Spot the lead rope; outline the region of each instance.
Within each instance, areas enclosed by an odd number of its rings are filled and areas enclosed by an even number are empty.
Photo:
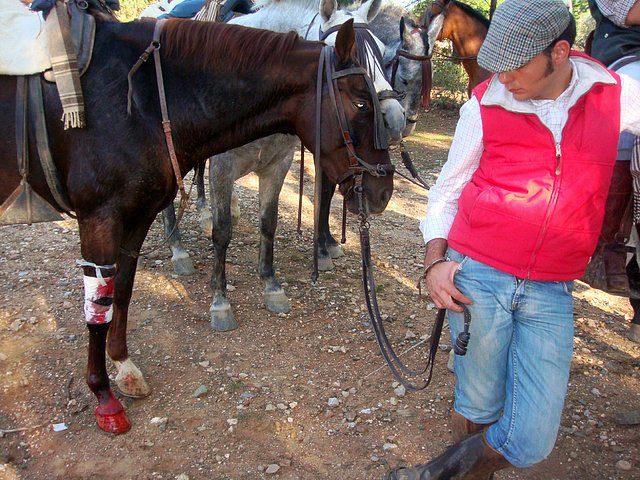
[[[359,226],[362,262],[362,276],[363,288],[370,320],[379,347],[384,359],[396,380],[409,390],[421,390],[427,387],[432,379],[433,369],[447,309],[439,309],[431,332],[428,356],[426,366],[420,371],[412,370],[403,363],[393,349],[384,329],[383,321],[378,306],[371,254],[369,230],[369,223],[363,209],[362,189],[360,181],[355,189],[359,199]],[[457,338],[453,351],[458,355],[465,355],[470,337],[469,330],[471,319],[470,313],[466,305],[461,304],[464,314],[464,328]],[[415,383],[412,379],[423,376],[428,371],[427,378],[421,378],[420,383]]]

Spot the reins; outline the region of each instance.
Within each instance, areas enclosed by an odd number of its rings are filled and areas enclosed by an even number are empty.
[[[171,122],[169,118],[165,87],[163,78],[160,51],[160,36],[164,20],[157,20],[155,26],[153,36],[153,40],[141,55],[129,72],[127,77],[128,81],[127,113],[131,116],[131,109],[133,101],[133,77],[142,64],[148,60],[150,54],[153,54],[156,76],[156,80],[158,91],[162,117],[162,125],[166,144],[169,155],[172,168],[180,194],[179,208],[176,217],[176,223],[171,233],[157,246],[147,251],[138,253],[134,255],[134,252],[124,252],[129,255],[137,257],[141,255],[145,255],[157,250],[168,242],[177,229],[187,206],[189,197],[189,193],[186,192],[172,137]]]
[[[362,283],[369,317],[379,347],[384,359],[396,380],[409,390],[421,390],[426,388],[432,380],[433,369],[446,314],[446,309],[439,309],[437,313],[430,337],[430,345],[426,365],[420,370],[413,370],[404,364],[394,350],[386,334],[382,318],[377,301],[375,280],[374,280],[369,231],[369,224],[365,212],[361,209],[358,214],[362,264]],[[461,356],[466,354],[470,337],[469,330],[471,319],[470,313],[466,305],[458,303],[463,308],[464,320],[463,331],[459,334],[453,347],[454,353]],[[360,199],[358,204],[362,206],[364,200]],[[358,196],[363,196],[361,191]],[[427,373],[426,378],[422,377]]]

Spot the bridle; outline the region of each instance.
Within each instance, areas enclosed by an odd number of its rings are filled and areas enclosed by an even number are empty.
[[[421,63],[422,80],[421,99],[421,106],[424,108],[428,107],[430,102],[430,94],[432,86],[432,55],[415,55],[403,49],[398,48],[393,58],[385,65],[385,69],[392,67],[391,76],[389,81],[392,87],[395,91],[395,80],[401,57],[413,61],[417,61]],[[411,34],[421,34],[426,28],[419,26],[411,30]]]
[[[366,82],[370,92],[374,111],[374,123],[384,126],[378,98],[374,85],[365,68],[361,67],[353,67],[336,71],[335,66],[335,52],[332,46],[324,46],[321,52],[318,68],[316,90],[316,111],[315,150],[314,155],[316,171],[315,179],[314,206],[314,269],[311,280],[316,283],[318,276],[318,260],[320,197],[322,177],[319,173],[321,170],[320,159],[322,104],[322,87],[326,85],[331,104],[335,113],[349,160],[349,166],[345,173],[338,178],[336,183],[342,184],[353,177],[353,186],[344,193],[345,202],[354,195],[358,197],[359,217],[366,217],[363,182],[364,174],[368,174],[376,177],[383,177],[394,172],[395,168],[392,164],[370,164],[357,155],[353,143],[352,128],[346,116],[343,103],[338,99],[340,90],[337,79],[352,75],[362,75]],[[387,150],[386,134],[383,129],[383,135],[375,149]]]
[[[375,64],[371,64],[367,53],[370,51],[380,67],[382,76],[384,75],[383,64],[383,56],[367,23],[354,23],[353,26],[355,31],[356,43],[356,57],[363,67],[369,72],[371,72],[370,76],[375,80],[376,70]],[[391,84],[392,90],[384,90],[376,92],[376,96],[379,101],[389,99],[400,100],[399,94],[393,90],[393,84]],[[325,31],[320,30],[320,41],[324,41],[331,34],[339,30],[341,25],[336,25]],[[380,136],[384,138],[386,144],[386,132],[384,132],[384,123],[376,125],[376,137]],[[376,148],[379,148],[378,140],[376,140]]]

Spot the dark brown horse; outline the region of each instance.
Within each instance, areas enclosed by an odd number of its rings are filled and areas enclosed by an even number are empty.
[[[425,11],[420,18],[419,24],[428,29],[429,42],[430,48],[429,54],[432,54],[435,41],[449,39],[453,45],[454,55],[451,59],[455,61],[460,61],[469,78],[469,82],[467,92],[470,98],[472,89],[490,76],[490,72],[480,67],[477,61],[477,54],[486,36],[489,26],[489,21],[480,13],[471,7],[455,0],[436,0]]]
[[[296,34],[280,34],[236,26],[169,19],[160,34],[162,70],[177,159],[182,176],[204,159],[274,132],[296,134],[312,152],[319,143],[319,165],[349,198],[349,209],[358,212],[358,202],[353,193],[354,177],[350,172],[364,171],[363,182],[366,209],[373,213],[382,211],[391,197],[393,178],[387,151],[374,149],[374,110],[369,81],[355,63],[353,21],[347,22],[340,31],[334,49],[300,39]],[[154,62],[145,62],[133,77],[132,114],[127,114],[127,74],[153,39],[155,21],[124,23],[98,21],[92,64],[82,78],[87,124],[83,129],[62,130],[60,101],[55,86],[42,82],[47,127],[51,151],[79,226],[85,285],[85,317],[89,332],[87,383],[99,401],[95,413],[99,427],[110,433],[124,433],[131,427],[122,406],[111,391],[104,358],[107,353],[118,367],[117,384],[126,396],[145,396],[150,391],[142,375],[128,357],[126,337],[127,319],[138,253],[155,216],[173,200],[177,188],[163,131],[160,104]],[[22,181],[16,161],[16,132],[21,128],[16,121],[16,92],[18,77],[0,76],[0,126],[5,136],[0,145],[0,206]],[[325,81],[320,91],[322,131],[316,136],[316,90],[319,60],[334,59],[333,81]],[[38,162],[33,162],[27,179],[37,193],[55,205]],[[32,141],[28,149],[32,160],[39,157]],[[372,164],[390,174],[376,176]],[[353,142],[346,146],[347,130]],[[337,111],[343,111],[340,123]]]

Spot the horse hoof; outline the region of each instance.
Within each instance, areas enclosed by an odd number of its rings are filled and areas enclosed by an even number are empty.
[[[191,275],[195,273],[195,269],[192,261],[188,254],[184,253],[185,254],[173,255],[171,259],[173,267],[175,274],[182,276],[187,276]]]
[[[226,305],[215,306],[211,305],[210,312],[211,326],[213,330],[221,332],[237,329],[238,325],[234,318],[233,313],[227,301]]]
[[[318,259],[318,270],[321,271],[330,271],[334,269],[334,264],[331,257],[329,256],[319,256]]]
[[[335,259],[340,258],[344,256],[344,252],[342,246],[338,244],[334,244],[336,245],[331,245],[327,247],[328,252],[332,259]]]
[[[265,305],[268,311],[275,313],[289,313],[291,309],[287,298],[282,288],[278,289],[280,290],[270,291],[265,290],[263,293]]]
[[[115,435],[127,433],[131,428],[131,424],[124,411],[114,414],[100,415],[98,412],[99,406],[95,413],[96,421],[100,429],[108,433],[117,434]]]
[[[146,382],[141,372],[129,358],[123,362],[114,361],[118,371],[115,381],[120,392],[127,397],[136,398],[144,398],[151,394],[151,389]]]
[[[100,429],[108,433],[117,434],[122,434],[127,432],[131,429],[131,424],[126,415],[121,403],[116,399],[109,390],[109,397],[107,401],[98,405],[95,410],[94,414],[98,425]]]

